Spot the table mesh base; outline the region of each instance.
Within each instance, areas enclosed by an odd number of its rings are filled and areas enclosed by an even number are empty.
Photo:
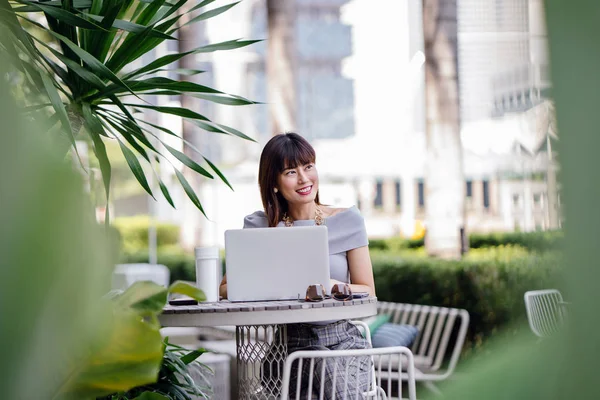
[[[287,325],[256,325],[254,326],[237,326],[236,331],[238,384],[240,399],[258,399],[263,400],[278,399],[282,384],[284,362],[287,356]],[[279,330],[280,334],[274,334]]]

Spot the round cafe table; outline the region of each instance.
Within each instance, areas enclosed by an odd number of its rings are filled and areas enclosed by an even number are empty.
[[[282,385],[283,364],[287,355],[287,324],[363,318],[377,314],[377,297],[370,297],[346,301],[339,301],[328,299],[321,302],[306,302],[297,300],[257,302],[234,302],[224,301],[187,306],[166,306],[160,317],[162,327],[191,327],[236,326],[236,342],[239,392],[240,399],[277,399]],[[276,335],[277,330],[281,333]],[[268,373],[264,374],[266,368]]]

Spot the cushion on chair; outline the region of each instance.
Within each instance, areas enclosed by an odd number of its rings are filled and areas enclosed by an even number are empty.
[[[381,315],[376,315],[365,319],[363,322],[364,322],[368,325],[371,335],[373,335],[381,326],[390,321],[391,317],[391,315],[385,314],[379,314]]]
[[[418,328],[412,325],[388,323],[384,323],[374,334],[372,332],[372,345],[374,348],[400,346],[409,347],[414,341],[418,333]]]

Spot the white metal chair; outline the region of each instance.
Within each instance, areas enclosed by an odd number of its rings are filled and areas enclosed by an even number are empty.
[[[452,375],[457,365],[466,336],[470,318],[468,311],[461,309],[401,303],[385,302],[379,301],[378,306],[378,313],[391,315],[390,322],[400,324],[409,324],[417,327],[419,332],[414,342],[410,347],[414,355],[415,367],[415,378],[417,382],[423,382],[426,387],[436,393],[441,394],[433,382],[445,380]],[[443,368],[445,356],[448,350],[451,350],[450,360]]]
[[[567,303],[564,302],[560,291],[553,289],[547,289],[545,290],[539,290],[529,291],[524,294],[524,298],[528,321],[531,329],[535,335],[541,338],[549,337],[557,331],[561,326],[566,316],[566,312],[564,307]]]
[[[130,264],[117,264],[113,272],[112,279],[112,289],[117,289],[124,290],[137,281],[151,281],[168,288],[170,276],[170,271],[166,266],[159,264],[135,263]]]
[[[297,351],[292,353],[287,357],[284,367],[282,392],[281,399],[312,399],[314,395],[318,400],[328,399],[374,399],[403,398],[403,382],[408,385],[408,399],[416,400],[416,391],[414,361],[412,352],[407,347],[387,347],[385,348],[342,350],[319,350]],[[369,379],[365,388],[359,388],[355,380],[360,373],[359,369],[363,370],[369,369],[368,375]],[[289,393],[293,387],[291,380],[293,366],[297,370],[294,393]],[[306,374],[300,372],[308,370]]]

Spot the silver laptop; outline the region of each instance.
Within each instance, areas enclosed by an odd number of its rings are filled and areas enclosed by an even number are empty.
[[[321,283],[326,290],[330,291],[330,281],[328,235],[326,226],[309,226],[311,227],[275,228],[261,228],[230,230],[225,232],[226,271],[228,300],[233,301],[252,301],[302,299],[305,297],[307,286]]]

